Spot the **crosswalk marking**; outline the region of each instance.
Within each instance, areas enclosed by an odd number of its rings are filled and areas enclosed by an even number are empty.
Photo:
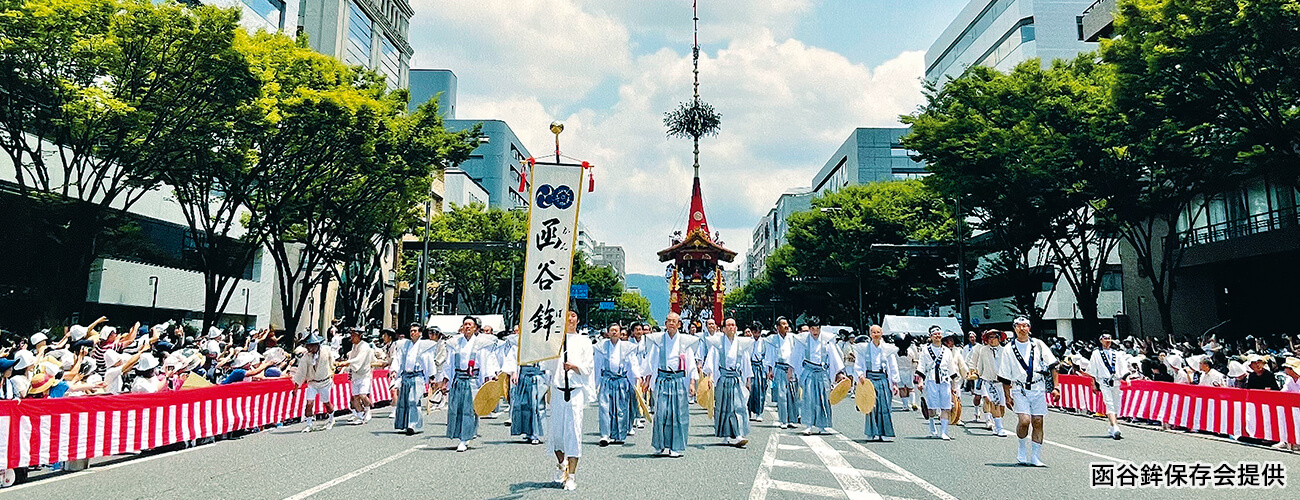
[[[859,452],[864,454],[873,459],[897,473],[915,483],[942,500],[957,500],[956,498],[939,488],[879,455],[871,451],[865,447],[840,434],[839,439]]]
[[[844,457],[819,436],[805,436],[801,439],[813,450],[838,482],[850,500],[878,500],[882,498]]]
[[[796,493],[838,498],[843,498],[845,494],[844,490],[834,488],[790,482],[775,480],[770,480],[770,488],[778,490]]]

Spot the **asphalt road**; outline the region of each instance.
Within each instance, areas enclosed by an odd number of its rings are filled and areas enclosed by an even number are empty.
[[[747,449],[719,445],[702,409],[693,409],[690,444],[683,459],[653,457],[647,429],[622,446],[598,447],[594,405],[586,410],[586,439],[576,492],[566,492],[550,483],[555,458],[542,446],[519,443],[510,437],[502,419],[482,421],[481,436],[466,453],[454,453],[455,442],[444,438],[445,412],[426,420],[426,433],[408,436],[393,432],[387,409],[377,410],[376,418],[364,426],[341,425],[328,432],[299,433],[300,424],[179,451],[99,460],[84,472],[38,472],[24,485],[0,491],[0,498],[240,498],[245,499],[354,498],[709,498],[784,499],[788,498],[1037,499],[1102,498],[1297,498],[1296,485],[1281,489],[1091,489],[1090,462],[1280,462],[1287,468],[1288,482],[1300,471],[1300,455],[1199,436],[1126,426],[1123,441],[1109,440],[1102,420],[1054,412],[1047,416],[1047,442],[1043,452],[1046,469],[1015,466],[1016,438],[999,438],[984,430],[952,427],[950,443],[926,438],[927,428],[916,412],[895,411],[896,442],[864,442],[862,416],[854,411],[851,397],[835,408],[835,432],[815,437],[773,428],[771,411],[762,424],[756,424]]]

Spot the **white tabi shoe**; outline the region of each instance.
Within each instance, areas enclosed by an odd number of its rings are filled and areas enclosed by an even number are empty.
[[[456,449],[457,452],[463,452],[467,451],[468,447],[466,442],[460,442]]]
[[[335,424],[335,420],[332,416],[331,417],[323,427],[321,430],[323,431],[327,431],[333,428]]]
[[[803,430],[802,434],[806,436],[810,436],[814,434],[813,431],[812,427],[809,427]]]
[[[554,483],[564,483],[567,478],[567,468],[562,464],[558,464],[556,473],[553,480]]]
[[[940,439],[946,441],[951,441],[951,437],[945,433],[939,436]]]
[[[634,436],[636,434],[635,429],[629,429],[628,435],[630,436]]]
[[[682,454],[677,452],[673,451],[670,450],[667,456],[669,458],[682,458],[683,456]]]
[[[658,453],[659,456],[670,456],[672,452],[671,451],[670,449],[666,448],[661,450]]]
[[[1010,434],[1004,429],[1002,429],[997,431],[994,435],[995,435],[999,437],[1006,437]]]
[[[738,447],[739,448],[744,448],[749,442],[748,438],[742,437],[741,437],[734,442],[734,446]]]
[[[563,488],[568,491],[572,491],[576,490],[576,480],[574,475],[569,475],[567,479],[564,482]]]
[[[823,428],[819,434],[827,435],[828,434],[833,434],[836,432],[833,428],[827,427],[828,428]]]
[[[894,437],[882,436],[880,439],[881,442],[894,442],[895,438]]]
[[[1018,464],[1023,465],[1030,465],[1028,458],[1028,438],[1019,438],[1017,460]]]

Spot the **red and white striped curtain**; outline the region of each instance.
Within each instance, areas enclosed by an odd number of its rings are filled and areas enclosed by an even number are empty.
[[[1134,381],[1122,385],[1121,416],[1157,421],[1194,430],[1296,444],[1300,435],[1300,394],[1273,391],[1207,387],[1151,381]],[[1090,377],[1064,375],[1059,378],[1061,390],[1061,399],[1057,406],[1104,414],[1105,410],[1100,394],[1094,391]]]
[[[304,388],[294,386],[287,378],[155,393],[6,401],[0,401],[0,430],[6,434],[0,441],[0,456],[6,457],[6,468],[31,466],[140,451],[229,432],[260,427],[302,416]],[[336,375],[331,395],[336,408],[345,408],[351,396],[351,387],[347,375]],[[371,399],[377,402],[392,400],[387,371],[374,371]],[[316,412],[323,412],[323,406],[317,399]]]

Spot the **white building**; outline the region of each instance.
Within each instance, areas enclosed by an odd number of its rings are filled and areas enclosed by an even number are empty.
[[[409,21],[414,13],[407,0],[300,0],[302,5],[298,12],[297,25],[307,36],[311,47],[318,52],[336,57],[348,64],[367,67],[384,75],[390,88],[404,88],[408,86],[410,61],[413,51],[409,43]],[[277,1],[273,0],[240,0],[246,2]]]
[[[926,81],[940,83],[959,76],[970,66],[987,66],[1006,71],[1020,63],[1038,57],[1046,67],[1054,59],[1070,59],[1082,52],[1098,50],[1097,44],[1083,41],[1080,14],[1096,0],[972,0],[949,25],[925,54]]]
[[[252,33],[260,29],[270,32],[280,31],[294,37],[297,27],[301,0],[200,0],[200,3],[226,8],[239,7],[242,11],[241,24]]]
[[[468,205],[477,203],[486,208],[489,202],[488,192],[466,172],[457,168],[449,168],[444,171],[444,186],[442,209],[444,213],[453,211],[455,207]]]

